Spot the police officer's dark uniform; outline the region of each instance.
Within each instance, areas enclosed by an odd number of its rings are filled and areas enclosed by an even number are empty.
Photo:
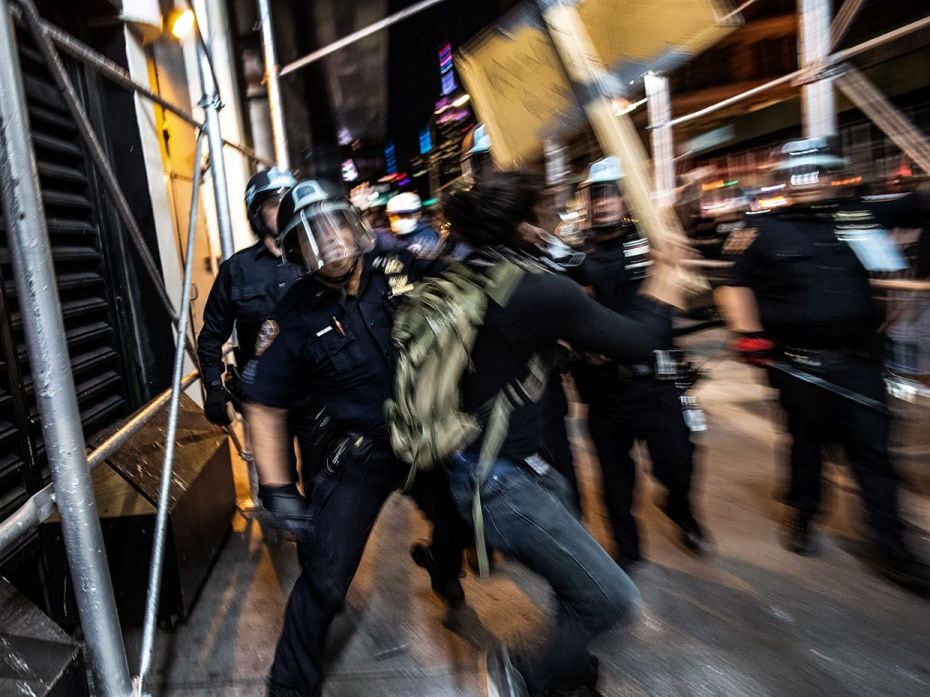
[[[792,369],[820,378],[884,405],[886,398],[877,332],[880,316],[871,296],[868,273],[851,247],[838,237],[837,222],[845,211],[864,207],[852,201],[825,200],[813,204],[795,205],[751,220],[756,236],[736,261],[726,285],[751,289],[764,332],[738,340],[734,346],[752,363],[775,359],[786,361]],[[857,480],[882,561],[889,570],[911,580],[927,582],[927,566],[915,558],[905,542],[898,500],[898,478],[890,461],[888,447],[890,418],[887,410],[862,405],[773,368],[769,380],[778,389],[791,436],[790,477],[784,500],[795,512],[789,524],[789,548],[801,554],[813,553],[812,523],[820,508],[822,483],[822,447],[835,441],[844,447],[850,467]],[[804,152],[810,164],[810,153],[823,157],[826,164],[800,168],[794,179],[816,170],[828,187],[831,157],[841,162],[826,146],[813,145]],[[789,159],[797,152],[790,142],[786,146]]]
[[[335,434],[303,508],[298,540],[302,570],[289,598],[282,632],[271,671],[272,695],[315,695],[322,679],[322,654],[328,627],[341,606],[380,508],[408,471],[393,455],[387,436],[382,403],[392,395],[393,344],[391,338],[392,318],[398,302],[433,262],[418,261],[406,253],[381,254],[376,248],[357,259],[362,268],[358,289],[353,297],[309,274],[297,282],[264,325],[254,358],[243,371],[242,388],[247,400],[268,407],[285,408],[309,396],[327,410],[335,426]],[[436,524],[433,548],[439,570],[458,583],[462,545],[435,539],[451,530],[467,530],[449,501],[427,514],[451,517],[453,527]],[[290,196],[282,206],[280,223],[295,211]],[[300,197],[299,188],[315,182],[301,182],[291,195]]]
[[[690,551],[701,552],[705,547],[704,533],[696,518],[691,500],[694,448],[683,414],[680,391],[671,375],[666,379],[657,378],[655,362],[625,365],[590,358],[575,364],[573,374],[580,396],[588,405],[588,429],[601,465],[605,500],[617,546],[618,561],[625,567],[641,560],[639,531],[633,512],[637,465],[630,451],[637,440],[644,441],[649,451],[653,474],[667,491],[663,510],[680,529],[682,542]],[[634,302],[649,267],[649,246],[630,222],[618,221],[596,230],[586,259],[576,279],[592,288],[597,300],[613,311],[623,312]],[[619,197],[616,184],[620,171],[612,157],[592,164],[589,187],[605,186],[604,196]],[[657,349],[669,350],[675,347],[670,343]],[[589,212],[592,221],[596,212]]]
[[[223,384],[225,366],[221,349],[235,328],[237,334],[236,365],[242,368],[252,358],[259,328],[300,275],[300,267],[286,263],[269,249],[267,241],[274,239],[275,230],[266,225],[261,207],[275,204],[286,189],[297,183],[289,172],[274,168],[259,172],[251,178],[246,187],[246,207],[253,230],[260,239],[257,243],[236,253],[221,264],[204,309],[203,324],[198,340],[197,348],[206,394],[204,409],[207,419],[222,427],[230,423],[227,406],[237,389],[234,384]],[[311,403],[292,409],[289,418],[289,431],[297,440],[304,470],[310,475],[317,462],[315,420],[318,410]],[[291,462],[296,466],[296,455]]]
[[[247,185],[246,206],[253,230],[260,240],[252,246],[236,253],[221,264],[204,309],[203,326],[198,337],[198,354],[203,382],[207,392],[205,411],[208,418],[219,426],[231,423],[225,408],[231,396],[224,388],[222,379],[225,369],[222,347],[236,328],[238,344],[235,355],[239,366],[244,366],[252,356],[259,326],[300,275],[300,267],[284,263],[280,257],[268,249],[265,239],[274,237],[275,231],[267,228],[261,214],[261,206],[297,182],[290,173],[275,169],[261,171],[253,176]]]

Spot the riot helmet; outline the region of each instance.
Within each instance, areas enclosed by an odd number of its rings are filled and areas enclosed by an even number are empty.
[[[285,261],[299,266],[305,274],[319,273],[330,283],[341,283],[348,279],[354,269],[358,257],[372,250],[375,245],[375,239],[369,228],[365,225],[357,209],[345,198],[329,196],[317,181],[307,180],[299,183],[288,191],[281,203],[277,219],[279,244],[283,252]]]
[[[388,201],[386,211],[392,232],[397,235],[403,236],[413,233],[416,229],[419,222],[422,205],[421,197],[412,192],[404,192],[395,196]]]
[[[618,157],[610,156],[593,162],[590,166],[586,178],[580,184],[581,206],[585,213],[586,226],[589,230],[596,231],[600,229],[615,228],[623,225],[627,217],[624,208],[622,195],[617,182],[624,176]]]
[[[775,152],[773,173],[775,186],[783,187],[782,192],[789,203],[812,203],[829,201],[847,197],[851,192],[848,180],[844,173],[848,161],[840,154],[839,141],[836,136],[820,136],[788,141]]]
[[[276,234],[274,224],[277,214],[277,208],[286,191],[298,183],[289,171],[273,167],[257,173],[250,178],[245,191],[245,202],[249,221],[256,235],[263,237]]]
[[[491,139],[485,124],[477,124],[465,137],[463,141],[460,161],[463,177],[470,184],[474,184],[491,174],[495,169],[491,154]]]

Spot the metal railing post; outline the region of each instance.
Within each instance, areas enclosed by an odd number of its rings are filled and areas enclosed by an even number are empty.
[[[197,220],[202,173],[201,163],[204,136],[202,131],[198,135],[194,158],[195,168],[193,178],[180,312],[181,317],[178,323],[171,392],[165,441],[165,446],[149,575],[149,585],[146,599],[139,673],[134,685],[134,695],[141,695],[144,681],[151,666],[164,557],[164,551],[178,419],[183,371],[185,340],[189,316]]]
[[[285,169],[290,169],[290,164],[287,139],[284,122],[279,83],[279,67],[277,61],[272,18],[270,0],[258,0],[258,10],[262,41],[265,70],[265,77],[275,157],[278,167]]]
[[[674,204],[676,186],[673,136],[672,129],[668,124],[671,119],[671,104],[668,78],[649,71],[644,77],[644,81],[647,98],[647,106],[649,125],[651,130],[652,152],[654,169],[656,196],[661,205],[666,206]]]
[[[224,260],[229,258],[235,251],[232,229],[223,146],[223,142],[219,112],[223,105],[220,99],[204,37],[198,33],[196,43],[198,72],[203,95],[200,104],[204,111],[209,149],[209,168],[214,194],[221,249],[221,255]]]
[[[103,697],[127,697],[131,691],[129,672],[92,484],[86,463],[84,438],[70,363],[31,137],[17,45],[8,0],[0,0],[0,157],[5,175],[0,180],[15,279],[45,445],[61,519],[61,526],[78,609],[96,684]]]
[[[799,64],[802,68],[825,66],[832,47],[831,30],[831,7],[830,0],[798,0],[799,18]],[[804,133],[807,137],[836,135],[838,131],[835,94],[831,77],[821,77],[802,86],[802,108]]]

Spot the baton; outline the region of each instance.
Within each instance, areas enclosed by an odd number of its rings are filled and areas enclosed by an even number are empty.
[[[766,365],[797,379],[819,387],[848,400],[890,416],[890,411],[885,404],[877,400],[796,368],[788,362],[782,361],[774,361]]]

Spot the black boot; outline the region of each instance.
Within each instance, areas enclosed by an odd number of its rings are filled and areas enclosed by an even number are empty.
[[[879,548],[874,561],[880,573],[892,581],[910,589],[923,593],[930,592],[930,564],[916,556],[907,546],[900,544],[886,546]]]
[[[817,550],[815,531],[813,523],[809,515],[801,513],[795,513],[788,521],[787,526],[787,548],[796,554],[803,556],[811,556],[815,554]]]
[[[669,496],[665,503],[664,510],[669,519],[679,528],[679,540],[686,549],[695,554],[702,555],[709,551],[709,545],[703,530],[693,513],[690,502],[686,496],[675,497]]]
[[[415,564],[426,570],[429,575],[433,592],[451,608],[456,608],[464,602],[465,596],[458,574],[450,576],[441,573],[438,565],[430,547],[424,544],[413,544],[410,549],[410,555]]]
[[[599,673],[599,659],[593,655],[589,655],[587,665],[579,672],[553,680],[546,691],[546,697],[601,697],[601,693],[597,691],[597,685]]]

